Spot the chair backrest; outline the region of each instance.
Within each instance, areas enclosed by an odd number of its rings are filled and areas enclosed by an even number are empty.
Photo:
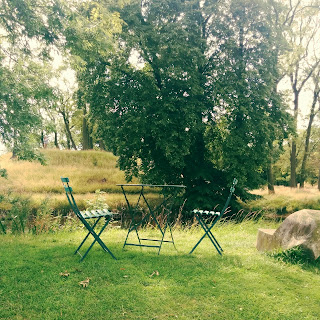
[[[66,194],[68,201],[72,209],[77,216],[82,220],[82,218],[80,212],[73,196],[72,189],[69,185],[69,178],[65,177],[61,177],[61,180],[63,184]]]
[[[232,196],[235,190],[235,187],[238,182],[238,181],[235,177],[233,180],[232,186],[231,186],[229,195],[223,208],[220,215],[220,219],[222,217],[228,207],[229,204]]]

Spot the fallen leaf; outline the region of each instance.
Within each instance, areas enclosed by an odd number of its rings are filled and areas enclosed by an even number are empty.
[[[71,274],[67,271],[63,272],[59,272],[61,273],[59,274],[61,277],[65,277],[65,278],[69,276]]]
[[[153,272],[149,277],[153,277],[154,275],[159,276],[159,272],[156,270],[154,271]]]
[[[87,279],[80,282],[79,281],[79,285],[83,287],[83,288],[88,287],[90,279],[91,278],[87,278]]]
[[[128,275],[124,275],[123,278],[128,278],[129,276]]]
[[[125,270],[125,268],[120,268],[120,270]]]

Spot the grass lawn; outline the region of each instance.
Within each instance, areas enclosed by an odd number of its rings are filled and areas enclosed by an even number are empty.
[[[240,224],[226,223],[216,228],[215,235],[224,249],[224,255],[220,257],[207,239],[200,245],[192,255],[187,254],[202,234],[200,229],[182,230],[173,230],[178,252],[174,250],[172,244],[165,244],[159,257],[153,248],[130,248],[123,251],[122,246],[127,230],[109,229],[102,238],[119,260],[114,260],[96,244],[83,262],[79,263],[78,256],[73,255],[73,251],[83,238],[84,231],[70,232],[62,231],[54,234],[28,235],[0,235],[0,319],[233,319],[319,319],[320,311],[320,263],[308,264],[292,264],[258,252],[255,248],[255,244],[258,227],[277,227],[273,224],[261,221],[257,223],[248,221]],[[90,278],[89,287],[81,287],[79,282]],[[146,235],[155,231],[148,229],[143,231]],[[69,273],[68,277],[60,276],[64,272]]]

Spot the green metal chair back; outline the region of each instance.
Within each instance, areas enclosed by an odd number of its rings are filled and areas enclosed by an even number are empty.
[[[80,211],[76,203],[74,198],[73,193],[72,187],[69,186],[69,178],[65,177],[61,177],[61,180],[64,186],[64,189],[69,203],[73,211],[80,220],[82,220],[82,215],[81,217]]]

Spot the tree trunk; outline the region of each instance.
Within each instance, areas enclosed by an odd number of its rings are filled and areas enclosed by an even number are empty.
[[[101,140],[99,140],[99,147],[100,149],[105,151],[106,149],[106,147],[104,142],[101,138]]]
[[[14,140],[13,138],[13,143],[12,154],[11,159],[16,159],[17,155],[17,150],[16,135],[16,131],[14,130],[13,134]]]
[[[57,149],[61,149],[59,147],[58,139],[58,135],[57,131],[54,131],[54,144]]]
[[[296,147],[296,139],[294,136],[292,139],[292,143],[290,157],[290,186],[291,188],[295,188],[297,187],[296,174],[297,161],[297,157],[296,152],[297,154]],[[298,111],[299,103],[299,91],[294,88],[294,97],[295,95],[294,102],[294,123],[295,131],[297,128]]]
[[[71,149],[71,145],[69,136],[67,132],[65,131],[67,143],[67,149],[70,150]]]
[[[85,106],[83,109],[83,113],[82,132],[82,142],[83,150],[93,149],[93,143],[92,138],[90,134],[90,128],[86,117],[87,113],[87,109]]]
[[[291,188],[295,188],[297,187],[296,176],[296,142],[294,141],[292,141],[292,144],[290,156],[290,186]]]
[[[41,135],[40,138],[43,149],[44,147],[44,133],[45,132],[41,131]]]
[[[320,192],[320,169],[319,167],[318,181],[318,189]]]
[[[69,140],[73,149],[77,150],[77,148],[73,139],[72,134],[70,128],[69,120],[65,112],[62,112],[62,114],[65,126],[67,138],[67,140]],[[68,145],[70,145],[69,143]]]
[[[303,158],[301,168],[300,174],[301,178],[300,185],[301,188],[304,188],[304,184],[306,177],[306,166],[309,155],[309,150],[310,140],[312,125],[315,116],[314,111],[314,106],[312,106],[312,108],[311,112],[307,129],[306,134],[305,145]]]
[[[270,161],[267,171],[268,188],[268,193],[271,194],[275,194],[274,184],[274,180],[273,171],[272,163]]]

